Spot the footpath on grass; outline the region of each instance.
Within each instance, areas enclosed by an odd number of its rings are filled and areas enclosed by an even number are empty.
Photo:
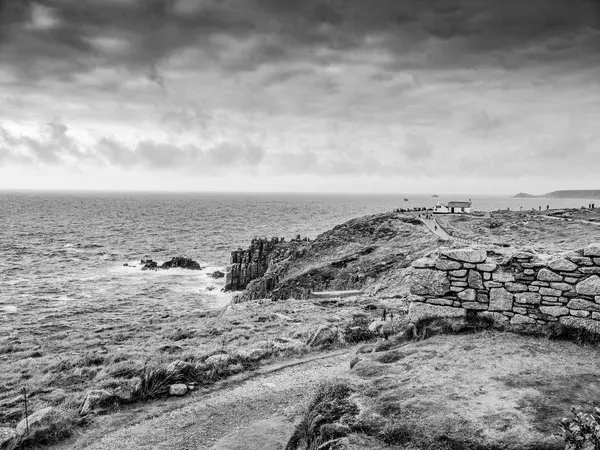
[[[321,382],[341,377],[348,371],[353,352],[351,348],[340,351],[289,361],[282,364],[266,366],[251,374],[229,380],[207,393],[199,392],[190,398],[177,409],[168,410],[166,403],[162,412],[154,401],[134,412],[143,419],[119,425],[118,413],[113,413],[109,424],[98,423],[92,430],[52,448],[64,449],[112,450],[116,448],[139,449],[171,449],[266,450],[283,448],[293,431],[295,421],[301,412],[304,404]]]

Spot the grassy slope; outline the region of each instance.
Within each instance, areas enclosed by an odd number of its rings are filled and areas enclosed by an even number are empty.
[[[559,219],[549,218],[544,212],[493,212],[490,218],[471,216],[440,216],[436,218],[444,228],[448,228],[459,236],[493,242],[502,242],[518,247],[529,246],[543,252],[561,251],[583,247],[590,243],[598,240],[600,235],[600,228],[597,224],[584,223],[577,220],[600,219],[600,211],[576,210],[570,212],[576,220],[570,221]]]

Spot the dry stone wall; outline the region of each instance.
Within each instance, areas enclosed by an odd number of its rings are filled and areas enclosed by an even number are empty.
[[[491,317],[497,321],[514,325],[543,324],[556,322],[600,332],[600,244],[592,244],[585,248],[558,255],[542,255],[529,251],[519,251],[497,248],[442,249],[413,263],[414,273],[411,283],[411,303],[409,307],[409,318],[414,321],[427,317],[456,317],[465,316],[469,310]]]

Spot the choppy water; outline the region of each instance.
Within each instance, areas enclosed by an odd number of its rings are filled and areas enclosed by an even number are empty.
[[[398,207],[432,206],[439,200],[446,201],[451,199],[411,195],[407,202],[404,195],[320,195],[150,194],[66,193],[0,193],[0,325],[14,320],[24,313],[41,321],[46,317],[57,314],[95,314],[107,309],[118,309],[120,304],[139,304],[142,309],[156,303],[196,304],[202,307],[221,306],[229,300],[229,296],[221,291],[224,281],[211,279],[207,273],[226,267],[231,249],[247,246],[251,238],[258,236],[292,237],[298,234],[312,237],[353,217],[391,210]],[[585,200],[512,199],[500,197],[473,197],[476,209],[529,209],[548,204],[552,207],[578,207],[590,203]],[[162,262],[178,255],[191,257],[207,268],[200,272],[182,270],[140,271],[139,260],[149,258]],[[210,286],[216,287],[211,293],[205,289]],[[454,196],[459,201],[468,196]],[[124,267],[125,262],[135,267]]]

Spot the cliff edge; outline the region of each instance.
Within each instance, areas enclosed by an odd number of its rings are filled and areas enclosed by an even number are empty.
[[[403,269],[409,269],[412,261],[438,245],[438,239],[430,233],[421,221],[413,216],[394,212],[389,212],[354,219],[335,227],[312,240],[293,240],[287,242],[283,240],[254,240],[248,250],[233,251],[226,286],[229,290],[246,289],[235,297],[236,302],[265,298],[276,300],[291,298],[305,299],[314,291],[361,290],[391,296],[401,296],[409,294],[403,282]]]

